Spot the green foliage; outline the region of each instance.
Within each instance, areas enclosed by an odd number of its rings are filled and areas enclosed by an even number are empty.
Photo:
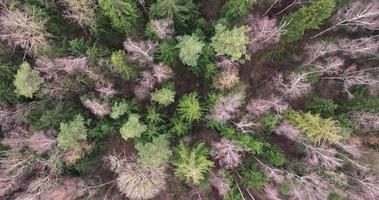
[[[237,142],[240,145],[247,151],[250,153],[255,155],[259,155],[263,153],[263,150],[266,144],[266,143],[257,139],[256,139],[249,135],[243,134],[239,134],[236,136],[234,136],[234,138]]]
[[[69,50],[79,56],[86,56],[86,52],[87,50],[90,46],[89,42],[88,42],[83,38],[76,38],[74,39],[69,41]]]
[[[187,122],[179,117],[175,116],[172,118],[171,119],[171,127],[169,131],[172,135],[178,136],[182,136],[188,132],[190,131],[191,127],[191,123],[189,122]]]
[[[285,196],[289,196],[291,193],[291,188],[288,182],[284,181],[282,183],[278,184],[277,188],[280,194]]]
[[[112,111],[110,115],[110,117],[114,119],[118,119],[122,116],[127,113],[129,113],[133,111],[136,111],[138,106],[137,102],[134,100],[129,101],[125,99],[124,99],[120,101],[115,101],[112,107]]]
[[[177,63],[179,55],[177,48],[175,43],[167,41],[164,41],[159,45],[156,57],[158,61],[162,62],[170,66],[174,66]]]
[[[127,80],[131,80],[137,77],[138,73],[138,72],[135,66],[129,62],[126,54],[125,51],[121,50],[120,50],[113,52],[111,58],[111,62],[114,68],[123,78]]]
[[[197,144],[195,148],[191,149],[182,143],[180,143],[178,150],[178,159],[174,162],[174,166],[176,167],[175,171],[175,175],[184,180],[188,183],[192,183],[195,185],[199,185],[201,181],[205,179],[207,174],[211,169],[214,166],[212,161],[208,160],[207,157],[210,151],[204,148],[204,143]]]
[[[90,62],[95,63],[101,58],[102,58],[111,54],[110,50],[106,48],[98,43],[95,43],[87,49],[86,54]]]
[[[333,192],[333,193],[330,194],[328,198],[328,200],[345,200],[345,198],[344,198]]]
[[[177,39],[179,42],[176,46],[179,50],[179,56],[182,62],[187,65],[191,66],[195,66],[197,65],[197,61],[202,51],[202,49],[205,45],[197,35],[193,34],[191,36],[187,35],[182,36],[178,36]]]
[[[189,122],[191,122],[195,120],[199,120],[202,114],[197,92],[193,92],[183,96],[180,100],[179,103],[177,110],[180,116],[180,118]]]
[[[329,18],[333,12],[336,6],[335,0],[315,0],[310,3],[310,5],[303,7],[296,11],[283,18],[282,23],[287,23],[289,24],[285,27],[286,31],[282,36],[283,41],[288,42],[293,42],[299,40],[303,36],[306,29],[319,29],[319,26],[323,24],[325,20]]]
[[[172,151],[171,151],[169,146],[169,142],[164,135],[161,135],[161,136],[153,138],[152,142],[144,144],[138,142],[135,146],[138,152],[139,158],[140,161],[147,166],[151,166],[158,167],[163,165],[167,163],[172,155]]]
[[[360,87],[353,87],[351,91],[354,96],[353,98],[339,103],[340,105],[338,111],[339,113],[343,112],[343,113],[355,111],[368,112],[379,112],[379,95],[375,96],[371,95],[367,87],[362,86]]]
[[[279,166],[280,166],[284,165],[285,161],[286,161],[285,156],[276,146],[271,145],[267,147],[266,147],[263,152],[263,156],[270,165]]]
[[[64,150],[77,150],[81,148],[80,143],[82,141],[86,141],[87,139],[87,129],[85,126],[85,120],[80,114],[75,116],[72,120],[67,123],[61,123],[60,126],[60,131],[58,135],[57,142],[58,140],[58,147]]]
[[[329,117],[333,115],[338,106],[335,104],[334,103],[332,100],[319,97],[315,96],[310,101],[306,102],[306,106],[305,104],[306,109],[310,111],[315,114],[319,113],[321,116],[325,117]]]
[[[51,100],[47,100],[39,103],[31,110],[28,116],[28,124],[33,128],[38,130],[43,129],[54,128],[58,128],[62,121],[66,121],[73,117],[74,115],[78,113],[79,109],[74,103],[69,101],[59,102],[55,102]]]
[[[175,100],[175,94],[176,94],[175,90],[173,90],[165,87],[158,90],[157,90],[151,94],[151,101],[156,102],[161,105],[163,106],[167,106],[174,102]]]
[[[304,134],[312,141],[316,144],[321,145],[319,144],[329,143],[333,144],[339,142],[342,138],[341,134],[342,130],[338,122],[329,118],[325,119],[321,118],[318,114],[314,115],[310,113],[305,113],[299,112],[292,110],[288,110],[285,114],[285,118],[298,129]]]
[[[276,115],[271,113],[266,115],[262,118],[261,124],[265,132],[270,133],[278,126],[279,121],[279,117]]]
[[[142,14],[137,5],[135,1],[131,0],[99,0],[99,7],[103,10],[105,15],[110,18],[114,27],[120,31],[127,34],[132,32],[135,28],[140,23],[142,18]]]
[[[192,0],[157,0],[157,2],[151,5],[149,10],[149,14],[150,18],[170,18],[174,20],[175,24],[177,24],[185,27],[189,23],[193,21],[197,18],[198,18],[200,14],[196,5],[192,3]],[[176,29],[179,30],[181,29]]]
[[[14,84],[16,88],[15,91],[16,94],[31,98],[33,97],[33,94],[39,90],[41,85],[44,81],[39,75],[39,73],[37,70],[31,69],[30,65],[26,62],[25,62],[21,64],[21,65],[15,76]]]
[[[256,0],[228,0],[228,2],[224,5],[222,9],[221,16],[228,19],[241,19],[246,16],[251,8],[256,2]]]
[[[242,181],[245,187],[249,188],[258,189],[262,188],[264,185],[268,183],[269,179],[265,174],[257,165],[252,165],[254,166],[245,166],[241,167],[241,173]]]
[[[1,63],[1,59],[0,61],[0,104],[3,103],[14,103],[18,101],[19,97],[14,93],[15,87],[13,83],[13,78],[16,72],[15,67],[10,65],[9,63]]]
[[[128,119],[128,121],[123,124],[120,130],[121,135],[123,139],[127,140],[130,138],[140,137],[142,133],[146,131],[147,130],[147,126],[141,123],[140,124],[139,118],[141,117],[137,114],[131,114]]]
[[[230,56],[231,61],[235,61],[240,59],[243,56],[247,57],[247,52],[246,48],[249,41],[247,36],[246,33],[251,29],[246,26],[244,26],[236,27],[230,30],[227,30],[225,26],[221,24],[217,24],[215,28],[216,29],[216,33],[215,34],[212,38],[212,44],[210,44],[214,47],[217,56]]]
[[[157,106],[152,105],[150,106],[149,106],[147,110],[146,121],[150,124],[158,124],[164,122],[164,121],[161,114],[158,111],[156,107]]]

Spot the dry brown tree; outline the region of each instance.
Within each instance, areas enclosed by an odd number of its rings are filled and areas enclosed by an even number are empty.
[[[236,117],[236,114],[238,114],[240,106],[242,105],[244,98],[244,96],[242,92],[238,92],[236,93],[232,93],[226,96],[223,96],[218,99],[215,104],[211,111],[207,117],[210,119],[225,123],[230,120]]]
[[[291,73],[287,79],[286,82],[283,76],[283,74],[278,74],[272,78],[274,85],[279,92],[285,97],[287,97],[291,99],[297,99],[310,92],[312,88],[310,84],[309,84],[307,80],[310,73],[306,72],[307,73]]]
[[[312,37],[317,37],[335,28],[342,27],[348,30],[353,32],[359,29],[365,29],[373,31],[379,30],[379,2],[375,0],[368,1],[355,1],[350,4],[339,9],[336,15],[332,19],[333,26]]]
[[[306,44],[304,50],[306,59],[305,64],[311,64],[316,60],[322,57],[330,55],[336,53],[339,49],[338,45],[336,44],[321,40],[319,40],[314,42]]]
[[[230,89],[236,85],[240,82],[239,72],[238,68],[229,68],[227,69],[221,70],[221,72],[217,74],[214,78],[213,82],[213,86],[217,89],[221,90],[225,90]]]
[[[130,56],[129,57],[132,61],[136,62],[143,66],[148,66],[152,64],[154,60],[153,55],[155,53],[156,49],[156,44],[150,41],[139,41],[139,42],[131,40],[129,37],[127,40],[123,42],[124,49],[128,52]]]
[[[0,2],[0,40],[7,42],[9,46],[13,48],[20,47],[25,50],[26,54],[31,54],[40,48],[48,47],[48,39],[49,35],[46,30],[46,20],[41,19],[36,16],[26,14],[26,12],[19,10],[9,10],[5,5]]]
[[[218,161],[220,165],[225,167],[228,169],[233,169],[237,167],[242,162],[241,158],[242,154],[244,151],[242,147],[241,147],[235,142],[231,140],[223,139],[222,139],[218,142],[213,144],[213,151],[212,156]]]
[[[215,173],[211,172],[208,177],[208,180],[210,184],[211,185],[217,189],[218,194],[222,197],[223,197],[228,194],[229,190],[230,192],[230,187],[227,181],[223,176],[225,176],[224,175],[222,171],[218,171]]]
[[[94,98],[90,99],[87,99],[82,102],[84,106],[85,107],[91,110],[92,113],[96,115],[101,117],[107,115],[109,115],[111,112],[111,110],[108,104],[109,103],[104,102],[100,102],[98,99]]]
[[[66,7],[65,14],[64,14],[66,18],[73,21],[83,27],[86,26],[93,26],[95,25],[96,15],[95,11],[96,9],[96,2],[93,0],[61,0],[62,2]]]
[[[288,108],[288,104],[281,99],[281,98],[274,96],[269,97],[271,98],[264,99],[258,98],[260,99],[251,99],[247,106],[246,105],[246,110],[253,115],[258,117],[272,110],[278,113],[281,113]]]
[[[151,25],[152,23],[153,29],[155,33],[159,39],[172,39],[174,32],[174,23],[172,19],[168,18],[164,18],[162,19],[158,19],[152,20]]]
[[[161,83],[171,78],[174,74],[174,73],[171,68],[166,65],[162,63],[158,63],[160,64],[154,64],[152,70],[153,77],[154,76],[157,83]]]
[[[255,53],[271,45],[276,43],[280,41],[280,36],[283,32],[283,30],[284,26],[278,27],[277,24],[277,20],[273,18],[274,19],[271,19],[266,16],[262,17],[250,16],[248,21],[251,28],[250,32],[248,34],[249,39],[248,50],[253,53]]]
[[[339,51],[341,51],[343,55],[348,56],[352,58],[360,58],[371,57],[375,57],[379,56],[379,40],[377,36],[373,36],[371,37],[362,38],[354,39],[350,39],[346,38],[338,40]]]
[[[153,198],[166,188],[166,177],[167,177],[164,166],[160,167],[147,166],[138,161],[134,159],[122,158],[118,158],[114,156],[110,156],[109,159],[111,165],[111,169],[118,175],[117,181],[117,185],[121,193],[127,197],[131,199],[149,199]]]

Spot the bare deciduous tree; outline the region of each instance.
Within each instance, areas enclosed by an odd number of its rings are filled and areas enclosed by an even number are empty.
[[[95,24],[96,16],[95,9],[96,11],[96,2],[93,0],[61,0],[63,3],[67,8],[65,12],[65,17],[77,23],[81,26],[92,26]]]
[[[53,134],[56,135],[56,131],[52,129],[46,133],[44,131],[40,131],[34,132],[32,136],[26,140],[26,143],[28,147],[39,154],[44,154],[51,150],[56,144],[56,139],[53,137],[52,136]]]
[[[300,97],[310,92],[312,88],[310,84],[307,82],[308,76],[310,74],[306,73],[299,74],[297,73],[293,73],[288,77],[288,81],[284,81],[283,75],[282,74],[278,74],[272,79],[277,90],[283,94],[283,96],[289,97],[291,99],[295,99]]]
[[[339,51],[341,51],[343,55],[350,56],[353,58],[375,57],[379,55],[379,41],[376,36],[375,38],[374,36],[372,37],[361,38],[355,39],[346,39],[348,38],[340,39],[338,41]]]
[[[332,54],[338,51],[339,49],[338,45],[334,44],[335,43],[330,43],[326,41],[319,40],[311,43],[306,44],[304,49],[306,58],[305,64],[310,64],[312,63],[319,58]]]
[[[87,99],[83,101],[83,105],[87,108],[91,110],[92,113],[98,116],[104,116],[110,114],[111,112],[110,108],[108,104],[103,102],[104,103],[99,102],[98,100],[94,98],[95,99]]]
[[[30,54],[34,52],[39,48],[48,46],[48,39],[47,39],[49,35],[46,31],[45,27],[46,21],[43,21],[34,16],[27,15],[26,13],[19,10],[10,10],[4,6],[4,8],[0,12],[0,40],[7,42],[9,46],[14,47],[20,47],[24,49],[26,53]]]
[[[214,87],[220,90],[224,90],[229,89],[233,87],[240,82],[239,72],[238,68],[229,68],[224,70],[223,70],[218,74],[214,77],[213,83]]]
[[[96,83],[96,88],[95,88],[97,92],[99,92],[102,98],[107,99],[111,98],[118,93],[113,87],[112,84],[107,83],[103,84],[105,83]]]
[[[255,53],[263,49],[272,44],[279,42],[280,38],[281,33],[282,34],[283,30],[283,26],[279,27],[277,25],[277,20],[273,18],[273,19],[268,18],[268,17],[257,18],[256,16],[250,16],[249,19],[249,23],[251,27],[251,29],[249,33],[248,32],[249,39],[248,50],[253,53]]]
[[[241,92],[237,93],[232,93],[226,96],[223,96],[219,98],[216,102],[209,115],[208,116],[209,119],[211,119],[224,123],[234,118],[238,112],[239,111],[239,107],[241,106],[243,102],[244,96]]]
[[[278,97],[273,96],[267,99],[251,99],[249,103],[246,108],[247,111],[252,114],[256,116],[260,116],[265,113],[270,112],[268,111],[273,110],[278,113],[281,113],[288,108],[288,104]]]
[[[216,62],[217,67],[221,69],[222,70],[224,70],[236,68],[238,67],[238,63],[233,62],[229,59],[224,57],[219,60],[217,61]]]
[[[174,23],[172,19],[168,18],[163,18],[165,19],[156,19],[152,21],[152,25],[155,33],[156,33],[157,37],[161,39],[171,39],[173,35],[174,31]]]
[[[154,60],[153,55],[155,52],[156,48],[156,44],[150,41],[139,41],[141,42],[132,41],[129,37],[123,44],[124,48],[130,55],[130,59],[138,63],[143,66],[147,66],[153,63]]]
[[[29,133],[25,126],[17,126],[5,135],[5,138],[0,142],[4,145],[6,145],[8,146],[14,150],[20,151],[25,145],[26,138],[27,138]]]
[[[218,193],[221,197],[225,196],[230,190],[229,184],[228,184],[226,180],[223,179],[222,175],[217,175],[221,173],[222,172],[220,172],[216,174],[211,172],[208,178],[209,183],[214,187],[217,189]]]
[[[229,169],[233,169],[237,167],[242,161],[241,159],[241,155],[243,151],[244,150],[233,141],[224,139],[221,139],[221,141],[213,144],[213,157],[217,160],[219,161],[220,165],[225,167]]]
[[[345,61],[341,58],[336,56],[333,56],[325,58],[323,62],[319,62],[315,64],[317,70],[321,73],[325,74],[329,76],[333,75],[337,75],[343,72],[344,62]]]
[[[67,57],[65,58],[59,58],[54,60],[55,65],[58,67],[62,70],[69,74],[72,74],[76,72],[80,72],[84,73],[88,71],[88,63],[87,58],[71,57]]]
[[[366,129],[370,131],[378,131],[379,129],[379,114],[375,113],[353,112],[351,115],[352,120],[361,126],[361,127]]]
[[[174,74],[174,73],[171,68],[166,65],[162,63],[158,63],[160,64],[154,64],[152,69],[153,75],[158,83],[161,83],[171,78]]]

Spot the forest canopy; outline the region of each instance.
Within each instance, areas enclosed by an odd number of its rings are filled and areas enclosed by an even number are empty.
[[[137,200],[379,200],[379,0],[36,0],[0,0],[0,200],[81,200],[86,199]]]

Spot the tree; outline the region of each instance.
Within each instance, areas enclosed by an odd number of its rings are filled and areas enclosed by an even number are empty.
[[[130,33],[135,30],[135,28],[141,20],[142,16],[142,14],[137,5],[133,0],[99,0],[99,6],[103,11],[106,16],[110,18],[111,21],[113,26],[120,31],[127,34]]]
[[[29,54],[35,53],[38,49],[48,47],[48,39],[49,35],[46,30],[46,24],[47,20],[45,17],[44,21],[40,16],[34,15],[29,15],[24,12],[17,10],[12,11],[7,8],[3,8],[0,13],[0,40],[7,42],[9,46],[14,47],[12,48],[21,47]]]
[[[109,158],[112,171],[118,174],[117,183],[118,188],[122,194],[131,199],[149,199],[153,198],[159,194],[166,186],[166,180],[167,176],[165,170],[166,170],[164,166],[160,167],[155,167],[143,164],[143,163],[138,161],[127,159],[120,159],[116,157],[112,156]]]
[[[379,55],[379,40],[375,37],[365,37],[356,39],[351,39],[343,38],[338,40],[339,51],[341,51],[343,55],[349,56],[353,58],[375,57]]]
[[[85,107],[91,110],[92,113],[98,116],[102,117],[111,113],[111,110],[107,102],[101,102],[99,99],[95,98],[87,98],[83,96],[83,98],[81,98],[82,102],[84,106]]]
[[[181,119],[191,122],[195,120],[199,120],[202,114],[200,104],[198,98],[198,94],[197,92],[193,92],[183,96],[180,100],[179,103],[177,110],[181,118]]]
[[[129,37],[127,40],[123,42],[123,46],[126,51],[130,54],[130,59],[135,62],[139,63],[142,66],[147,66],[153,63],[154,59],[153,56],[156,50],[156,44],[150,41],[139,41],[139,42],[131,40]]]
[[[210,171],[213,166],[213,162],[207,159],[208,154],[209,154],[208,150],[204,148],[204,143],[197,144],[195,148],[190,149],[182,143],[180,143],[178,151],[178,159],[174,162],[174,166],[176,167],[175,171],[175,175],[184,180],[188,183],[192,183],[195,185],[199,185],[201,181],[205,179],[205,175]]]
[[[136,78],[137,74],[138,71],[134,65],[128,62],[128,59],[126,54],[123,50],[119,50],[112,53],[111,60],[112,65],[117,72],[124,78],[127,80],[130,80]]]
[[[294,42],[298,40],[303,36],[306,29],[319,29],[319,26],[323,24],[324,21],[330,17],[336,6],[335,0],[317,0],[311,2],[309,6],[303,7],[296,11],[291,13],[283,18],[281,23],[283,24],[287,23],[286,28],[286,32],[282,35],[281,39],[285,42]]]
[[[174,23],[172,19],[170,18],[162,18],[164,19],[160,19],[150,20],[150,21],[147,26],[147,30],[146,31],[147,35],[154,34],[148,38],[157,38],[161,40],[172,39],[174,32]]]
[[[241,174],[243,183],[246,187],[251,188],[258,189],[262,187],[266,184],[268,183],[269,179],[265,174],[258,166],[254,165],[252,166],[245,166],[241,167]]]
[[[225,96],[223,96],[219,97],[212,109],[207,117],[207,118],[218,121],[224,123],[235,118],[239,111],[240,106],[243,104],[244,96],[245,95],[241,92],[237,93],[231,93]]]
[[[260,116],[268,112],[272,109],[278,113],[282,113],[284,111],[288,108],[288,104],[278,97],[273,96],[267,99],[251,99],[246,108],[247,111],[252,114],[259,117]]]
[[[227,30],[225,26],[221,24],[217,24],[215,28],[216,31],[214,36],[212,38],[212,45],[216,52],[216,55],[221,56],[230,56],[230,60],[233,61],[239,60],[242,56],[247,56],[247,52],[246,47],[248,43],[248,38],[246,34],[248,33],[250,29],[246,26],[235,27],[231,30]]]
[[[322,115],[320,116],[328,117],[332,116],[337,108],[338,107],[332,100],[323,98],[316,96],[309,100],[311,101],[306,102],[305,107],[313,113],[317,114],[318,113]]]
[[[249,23],[251,27],[251,29],[248,34],[249,38],[248,50],[253,53],[255,53],[271,45],[279,42],[281,34],[284,32],[285,26],[283,25],[279,27],[275,24],[277,24],[277,20],[266,17],[256,19],[255,16],[251,16],[250,18],[249,16]]]
[[[174,73],[171,68],[166,65],[162,63],[158,63],[160,64],[154,64],[152,68],[153,76],[154,76],[157,83],[161,83],[171,78],[174,74]]]
[[[176,46],[179,50],[179,56],[183,63],[190,66],[195,66],[197,65],[197,61],[202,51],[202,49],[205,45],[200,39],[197,35],[193,34],[191,36],[187,35],[177,37],[178,43]]]
[[[87,129],[85,125],[85,119],[80,115],[76,115],[73,119],[67,123],[61,123],[60,126],[60,131],[58,135],[57,141],[58,143],[58,147],[63,149],[64,150],[71,150],[76,151],[80,150],[81,146],[81,142],[86,141],[87,139]]]
[[[159,45],[156,57],[158,61],[162,62],[170,66],[174,66],[177,62],[179,53],[176,47],[176,44],[172,43],[173,42],[164,41]]]
[[[125,99],[123,100],[114,102],[113,106],[112,107],[110,116],[114,119],[118,119],[125,114],[132,111],[133,109],[134,111],[137,106],[137,102],[133,100],[131,101],[125,100]]]
[[[341,135],[342,129],[339,125],[338,122],[329,118],[325,119],[321,118],[318,114],[314,115],[309,113],[305,113],[289,110],[285,114],[285,118],[298,129],[317,145],[328,143],[333,144],[338,142],[342,140],[342,136]]]
[[[169,105],[175,101],[175,90],[172,90],[168,88],[162,88],[158,90],[157,90],[153,93],[152,93],[151,97],[151,101],[157,102],[159,104],[164,106],[168,106]]]
[[[192,19],[194,19],[198,17],[199,13],[197,6],[193,4],[192,0],[157,0],[157,2],[152,4],[149,10],[149,14],[150,18],[166,18],[173,19],[175,23],[182,24],[180,25],[185,25]]]
[[[308,73],[291,73],[288,78],[288,82],[285,82],[282,74],[277,74],[277,75],[273,77],[273,82],[277,90],[283,94],[285,96],[287,96],[292,99],[296,99],[310,92],[312,88],[310,83],[308,83],[308,79],[309,75]]]
[[[232,88],[237,85],[240,81],[239,72],[238,68],[234,67],[232,68],[224,69],[220,72],[217,74],[215,76],[213,80],[213,85],[216,89],[223,90],[227,90]]]
[[[221,141],[213,144],[213,151],[212,156],[219,162],[220,166],[223,166],[229,169],[233,169],[237,167],[242,162],[241,158],[243,151],[244,151],[242,147],[241,147],[233,141],[231,140],[221,139]]]
[[[256,2],[256,0],[230,0],[222,7],[221,16],[224,17],[228,19],[241,19],[246,16],[251,8]]]
[[[137,143],[135,147],[138,151],[139,159],[144,165],[148,166],[159,167],[165,165],[169,160],[172,155],[172,151],[171,151],[169,146],[169,142],[164,135],[161,135],[161,136],[153,138],[152,142],[147,143],[145,144],[141,143]]]
[[[137,114],[131,114],[128,119],[128,121],[123,124],[120,130],[121,135],[123,139],[127,140],[130,138],[140,137],[142,133],[146,131],[147,130],[147,126],[143,124],[142,125],[139,121],[140,116]]]
[[[95,14],[96,5],[94,1],[92,0],[63,0],[63,3],[66,5],[67,9],[65,12],[65,17],[77,23],[81,26],[94,26],[96,17]]]
[[[15,91],[16,94],[31,98],[33,97],[33,94],[39,90],[41,85],[44,81],[39,75],[39,73],[37,70],[31,69],[30,65],[26,62],[25,62],[20,65],[20,67],[15,76],[14,84],[16,88]]]

